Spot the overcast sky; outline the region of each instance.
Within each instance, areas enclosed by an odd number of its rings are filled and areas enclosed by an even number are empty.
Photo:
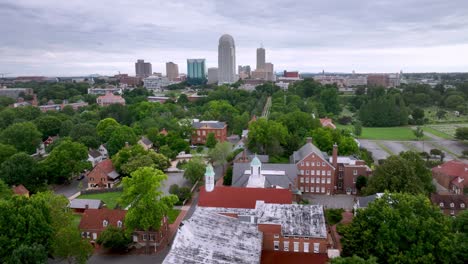
[[[266,59],[274,64],[277,72],[285,69],[305,72],[317,72],[323,70],[330,72],[396,72],[401,69],[405,72],[449,71],[468,71],[468,0],[293,0],[201,0],[193,1],[163,0],[0,0],[0,73],[11,73],[6,76],[25,75],[37,75],[56,76],[70,75],[127,73],[134,75],[134,62],[140,58],[152,63],[154,72],[165,72],[165,62],[172,61],[179,64],[180,72],[186,72],[186,58],[206,58],[208,67],[216,67],[218,38],[225,33],[232,35],[235,39],[237,64],[255,66],[256,49],[262,42],[266,50]]]

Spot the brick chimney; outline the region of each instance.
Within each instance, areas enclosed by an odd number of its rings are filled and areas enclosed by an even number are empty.
[[[336,143],[333,145],[332,160],[332,164],[335,168],[336,170],[338,165],[337,159],[338,157],[338,147]]]
[[[306,139],[306,143],[312,143],[312,137],[307,137]]]

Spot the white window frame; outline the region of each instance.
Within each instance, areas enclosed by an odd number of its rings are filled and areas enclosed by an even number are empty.
[[[456,207],[455,206],[453,202],[451,203],[450,204],[451,209],[452,208]]]
[[[304,161],[301,161],[301,166],[304,166]]]
[[[304,192],[304,187],[302,185],[300,188],[301,193],[302,192]]]
[[[325,162],[322,162],[322,166],[324,167],[325,166]]]
[[[315,189],[316,191],[316,193],[320,193],[320,187],[317,186]]]
[[[358,173],[357,169],[354,169],[353,171],[353,175],[357,175]]]
[[[122,221],[118,220],[120,221],[117,221],[117,227],[122,228],[122,223],[123,225]]]
[[[307,160],[306,162],[306,167],[309,167],[310,165],[310,164]]]
[[[304,177],[300,177],[300,183],[304,183]]]
[[[306,177],[305,180],[306,183],[309,183],[309,177]]]
[[[300,174],[303,175],[304,175],[304,170],[300,170]]]
[[[315,162],[311,162],[311,166],[315,166]]]
[[[465,208],[465,204],[463,203],[461,203],[460,206],[460,208]]]
[[[315,243],[313,244],[314,248],[314,253],[319,253],[320,251],[320,243]]]
[[[325,193],[325,187],[321,187],[321,192],[324,193]]]
[[[444,207],[444,203],[442,201],[439,205],[440,207]]]
[[[331,171],[329,169],[327,172],[327,176],[331,176]]]
[[[289,251],[289,241],[284,241],[283,244],[283,251]]]
[[[274,234],[274,238],[279,238],[279,234]]]
[[[325,176],[326,176],[326,171],[324,170],[322,170],[322,175]]]
[[[310,173],[310,171],[308,170],[306,170],[306,175],[309,175]]]
[[[311,177],[310,180],[311,183],[315,183],[315,178],[313,177]]]
[[[293,242],[294,244],[294,252],[299,252],[299,242]]]
[[[304,247],[303,251],[307,253],[309,252],[309,245],[311,245],[307,242],[304,242]]]
[[[309,186],[306,186],[305,188],[305,192],[309,192]],[[312,188],[313,188],[313,187],[312,186]]]
[[[317,177],[318,176],[322,175],[320,174],[320,170],[317,170],[316,173]]]
[[[327,178],[327,184],[331,184],[331,178]]]
[[[315,170],[312,170],[310,171],[312,176],[316,175],[315,174]]]
[[[107,220],[103,220],[103,227],[107,227],[109,223]]]
[[[277,251],[279,250],[279,241],[273,241],[274,243],[274,250]]]
[[[326,178],[321,178],[321,183],[324,184],[325,184],[326,180]]]

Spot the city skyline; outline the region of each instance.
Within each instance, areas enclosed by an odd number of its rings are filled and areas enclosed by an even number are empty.
[[[462,0],[447,2],[438,0],[420,1],[334,1],[311,3],[307,1],[272,1],[256,3],[258,7],[252,8],[247,1],[231,1],[227,3],[211,0],[202,1],[200,5],[187,8],[183,1],[164,2],[158,1],[135,3],[135,1],[116,4],[112,1],[66,1],[5,0],[0,3],[0,21],[4,26],[0,30],[3,36],[0,40],[0,73],[10,73],[5,76],[28,75],[62,76],[96,74],[113,75],[119,72],[132,74],[135,60],[140,59],[151,62],[154,72],[165,72],[165,63],[171,61],[179,65],[182,73],[187,58],[206,58],[206,67],[217,67],[217,41],[223,33],[231,34],[236,40],[236,60],[238,65],[256,65],[256,50],[262,42],[268,51],[268,61],[274,62],[276,70],[297,70],[303,72],[350,72],[354,70],[358,73],[387,72],[397,72],[401,69],[405,72],[467,72],[468,62],[465,55],[468,48],[468,37],[463,33],[468,31],[468,3]],[[172,11],[154,14],[153,9]],[[103,13],[98,10],[109,10]]]

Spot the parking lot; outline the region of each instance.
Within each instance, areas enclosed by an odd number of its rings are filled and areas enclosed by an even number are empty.
[[[355,196],[351,195],[342,194],[332,195],[323,195],[307,194],[303,194],[302,197],[307,200],[312,204],[322,205],[326,208],[342,208],[346,210],[352,210],[354,204],[354,200]]]

